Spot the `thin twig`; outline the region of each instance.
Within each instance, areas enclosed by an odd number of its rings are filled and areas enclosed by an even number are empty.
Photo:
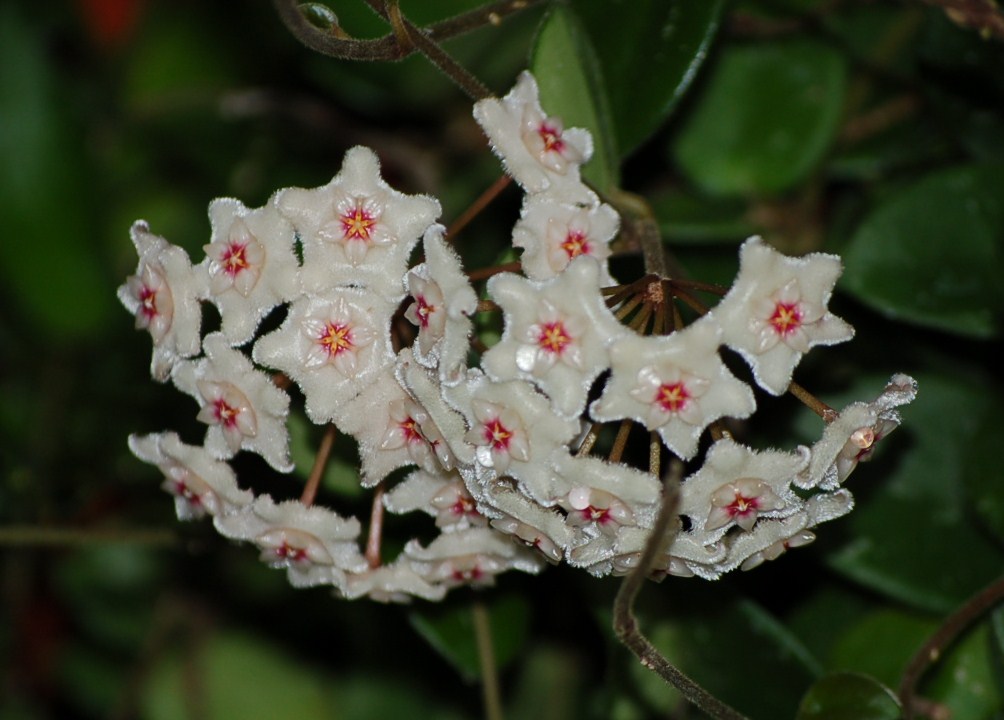
[[[312,505],[315,498],[329,458],[337,433],[336,425],[329,424],[319,446],[312,469],[300,498],[302,504],[308,506]]]
[[[810,392],[804,387],[793,381],[789,386],[788,391],[819,416],[828,424],[832,422],[839,416],[838,412]]]
[[[508,175],[502,175],[471,204],[449,227],[446,232],[445,237],[452,242],[456,236],[506,188],[511,184],[512,178]]]
[[[376,486],[373,496],[369,528],[368,533],[365,554],[368,563],[371,568],[378,568],[382,563],[381,554],[382,532],[382,523],[384,515],[384,508],[382,500],[385,490],[381,484]]]
[[[614,631],[621,642],[633,652],[643,665],[677,688],[686,699],[717,720],[748,720],[745,716],[719,700],[664,658],[639,629],[634,612],[634,604],[638,594],[657,558],[663,554],[677,532],[675,522],[680,500],[679,488],[683,471],[683,464],[678,460],[674,460],[664,482],[663,501],[653,529],[637,566],[624,579],[614,602]]]
[[[903,706],[904,720],[912,720],[915,716],[915,710],[917,705],[916,686],[928,667],[942,657],[947,648],[970,626],[992,608],[1004,602],[1004,577],[1001,577],[967,601],[943,622],[937,630],[914,655],[903,674],[898,691],[899,697]]]
[[[504,720],[497,668],[495,660],[490,619],[487,609],[483,601],[476,598],[472,604],[472,614],[473,626],[481,673],[483,700],[486,720]]]
[[[475,282],[503,272],[519,272],[521,268],[521,264],[518,260],[500,265],[477,269],[467,273],[468,281]]]

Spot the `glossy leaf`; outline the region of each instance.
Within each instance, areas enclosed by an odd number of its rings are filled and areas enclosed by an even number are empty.
[[[608,102],[593,49],[579,19],[570,8],[560,5],[554,7],[542,24],[532,51],[530,67],[538,82],[542,105],[547,115],[561,117],[565,127],[581,127],[589,130],[593,137],[594,150],[592,159],[583,167],[583,176],[602,191],[618,186],[618,155],[613,141]]]
[[[746,216],[746,204],[735,199],[711,198],[698,194],[675,190],[651,198],[651,205],[659,225],[663,239],[669,246],[738,243],[757,232],[757,227]]]
[[[795,720],[897,720],[901,714],[900,703],[892,691],[874,679],[867,676],[849,673],[837,673],[823,678],[812,685],[803,699]]]
[[[42,32],[23,19],[17,5],[5,4],[0,9],[0,158],[0,223],[4,238],[0,243],[0,281],[4,285],[3,297],[14,305],[39,332],[58,342],[72,342],[97,334],[114,309],[114,286],[105,276],[98,257],[93,206],[89,204],[92,194],[91,170],[72,120],[51,65],[47,61]]]
[[[862,301],[892,317],[964,335],[986,338],[999,332],[1001,314],[1004,309],[1004,286],[999,282],[1004,265],[1004,195],[999,191],[1004,184],[1004,166],[967,165],[931,174],[885,200],[861,224],[844,253],[846,270],[842,287]]]
[[[661,653],[681,670],[722,700],[756,720],[792,717],[806,685],[821,672],[821,667],[794,635],[762,607],[750,600],[723,601],[721,595],[712,594],[712,590],[694,589],[688,599],[688,607],[678,609],[673,618],[663,617],[651,623],[641,620],[641,628]],[[654,708],[664,710],[680,700],[679,693],[651,671],[637,663],[632,655],[630,669],[642,693]],[[750,662],[751,653],[755,653],[756,662]]]
[[[463,602],[413,611],[409,616],[412,627],[469,682],[479,679],[481,672],[471,604]],[[515,594],[485,600],[491,630],[493,647],[497,666],[502,667],[512,660],[522,649],[527,637],[529,625],[529,608],[525,600]]]
[[[653,134],[667,119],[691,85],[707,56],[718,27],[725,4],[724,0],[689,2],[685,0],[579,0],[574,4],[590,35],[602,68],[602,75],[609,99],[613,127],[621,156],[627,156]]]
[[[235,633],[226,633],[198,639],[198,684],[201,716],[209,720],[238,717],[248,720],[282,717],[295,717],[304,720],[328,718],[329,697],[321,676],[283,653],[280,649],[252,636]],[[191,679],[186,679],[186,659],[179,654],[165,656],[153,669],[143,696],[144,716],[153,720],[182,720],[190,716]]]
[[[918,374],[919,392],[915,402],[903,410],[904,426],[880,443],[874,462],[860,466],[846,483],[853,493],[864,482],[856,509],[843,523],[848,540],[830,558],[832,566],[847,576],[887,596],[912,606],[938,612],[947,612],[999,574],[1004,555],[975,524],[961,492],[967,459],[973,452],[972,438],[983,423],[992,422],[997,405],[978,378]],[[983,467],[994,467],[998,460],[990,455]]]
[[[671,151],[683,171],[700,189],[713,194],[772,194],[786,190],[814,170],[828,150],[836,134],[844,103],[846,68],[842,56],[830,47],[805,40],[765,45],[731,46],[718,59],[692,112],[688,116]]]

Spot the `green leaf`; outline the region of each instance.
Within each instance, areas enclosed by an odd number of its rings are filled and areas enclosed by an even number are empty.
[[[583,127],[592,134],[594,148],[593,157],[583,168],[583,176],[603,192],[616,187],[619,182],[618,156],[611,127],[608,102],[594,51],[579,19],[570,8],[558,5],[548,14],[541,27],[532,51],[530,67],[539,85],[541,102],[546,114],[560,117],[566,127]]]
[[[840,121],[846,86],[846,67],[841,55],[826,45],[806,40],[764,45],[728,47],[712,71],[692,113],[687,118],[671,150],[684,173],[700,188],[711,194],[774,194],[788,189],[815,169],[832,143]]]
[[[759,605],[749,600],[722,601],[720,587],[692,589],[687,599],[688,607],[681,607],[676,595],[673,601],[678,608],[673,619],[664,619],[651,623],[641,620],[641,628],[662,655],[713,694],[756,720],[792,717],[806,685],[822,672],[821,666],[783,625]],[[665,709],[680,700],[678,692],[631,657],[630,670],[642,694],[654,708]],[[750,651],[755,648],[757,662],[750,662]],[[645,604],[650,603],[655,593],[650,593]]]
[[[583,667],[583,658],[569,649],[543,644],[535,644],[520,658],[519,675],[506,716],[523,720],[574,720],[581,717],[582,700],[586,693],[584,678],[588,676]]]
[[[928,175],[885,200],[861,224],[844,253],[846,269],[842,288],[867,304],[892,317],[964,335],[989,338],[1000,331],[1000,317],[1004,307],[1004,291],[1000,279],[1004,264],[1004,197],[1000,190],[1004,183],[1004,166],[966,165]]]
[[[577,0],[575,7],[589,33],[601,65],[618,147],[622,157],[628,155],[653,134],[669,116],[692,83],[704,61],[717,30],[725,4],[724,0],[707,0],[700,2],[688,2],[684,0]]]
[[[867,676],[849,673],[839,673],[824,677],[812,685],[803,699],[795,720],[897,720],[901,714],[901,706],[894,693],[876,680]]]
[[[474,626],[472,605],[468,603],[454,603],[415,610],[409,616],[410,624],[426,641],[450,663],[467,682],[473,682],[480,677],[482,668],[480,664]],[[497,666],[502,668],[519,654],[526,640],[529,627],[529,606],[521,596],[506,595],[489,600],[481,599],[486,604],[491,632],[491,638]]]
[[[166,655],[152,670],[142,697],[143,717],[153,720],[184,720],[191,717],[191,702],[199,702],[200,717],[210,720],[237,718],[244,720],[269,720],[286,717],[301,720],[330,720],[335,692],[326,689],[326,679],[317,671],[288,656],[280,649],[250,635],[229,632],[195,640],[198,644],[194,657],[186,658],[178,654]],[[189,665],[193,664],[199,674],[193,679]]]
[[[676,190],[672,190],[651,198],[650,203],[659,225],[663,240],[671,246],[728,243],[738,243],[757,232],[757,227],[745,217],[747,209],[745,202],[731,198],[710,198],[699,194]]]
[[[1004,419],[999,412],[989,412],[984,417],[984,421],[975,432],[971,440],[970,452],[963,457],[965,486],[975,511],[984,526],[996,535],[999,541],[1004,542],[1004,484],[999,473],[996,469],[999,463],[1000,451],[1000,439],[1004,430]]]
[[[47,58],[43,31],[24,21],[16,4],[7,3],[0,7],[0,153],[0,223],[4,238],[0,243],[0,282],[3,286],[3,296],[43,332],[59,342],[72,342],[99,333],[114,308],[114,286],[106,280],[98,253],[92,171],[83,152],[84,145],[66,107],[68,88],[60,88]]]
[[[891,609],[883,609],[866,614],[850,627],[846,628],[832,650],[828,665],[831,670],[864,673],[887,686],[898,686],[903,671],[913,654],[937,628],[938,623],[930,615]]]
[[[918,373],[919,393],[915,402],[903,410],[904,425],[880,444],[874,462],[860,466],[846,484],[858,497],[858,505],[842,524],[848,540],[829,559],[839,572],[885,595],[918,608],[940,612],[949,611],[996,576],[1004,563],[1004,554],[976,527],[961,491],[968,456],[974,451],[972,437],[985,422],[999,427],[995,398],[987,392],[986,381],[960,373],[954,377]],[[985,460],[996,464],[994,455]]]

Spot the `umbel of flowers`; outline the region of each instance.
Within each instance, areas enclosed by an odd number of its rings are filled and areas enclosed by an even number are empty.
[[[188,445],[168,431],[128,439],[134,455],[160,468],[181,520],[209,515],[221,535],[256,545],[268,566],[285,568],[293,586],[330,586],[342,597],[400,601],[415,596],[436,601],[456,585],[487,585],[503,570],[538,571],[547,563],[566,562],[596,575],[627,573],[640,559],[662,500],[662,484],[654,471],[620,462],[629,429],[643,425],[657,442],[654,460],[670,452],[693,468],[680,487],[679,531],[652,572],[713,579],[736,568],[746,570],[814,539],[813,527],[851,511],[853,498],[843,484],[849,474],[899,422],[898,408],[916,395],[913,379],[896,374],[877,398],[823,414],[826,425],[814,446],[757,450],[739,443],[724,429],[727,419],[748,419],[756,410],[754,391],[721,360],[726,347],[748,362],[754,383],[772,396],[788,392],[796,365],[812,347],[848,341],[854,330],[826,308],[842,264],[831,254],[786,257],[755,236],[741,246],[739,276],[715,306],[704,308],[685,284],[652,276],[617,286],[606,265],[620,220],[579,177],[593,149],[590,135],[543,113],[533,77],[524,73],[508,96],[478,102],[473,112],[507,171],[525,191],[522,213],[511,234],[521,253],[521,273],[490,273],[483,302],[437,221],[441,209],[435,198],[402,194],[383,182],[376,154],[364,147],[352,148],[332,182],[316,189],[281,189],[260,209],[227,198],[210,204],[212,234],[199,264],[138,221],[130,231],[140,259],[136,272],[119,290],[119,298],[153,340],[152,375],[193,397],[207,432],[201,445]],[[359,482],[374,491],[375,509],[364,541],[361,521],[313,503],[313,489],[298,499],[279,500],[244,489],[228,463],[238,452],[256,453],[278,472],[289,472],[289,382],[299,387],[308,419],[356,439],[360,459]],[[382,511],[427,513],[439,534],[429,541],[410,540],[394,560],[381,557],[379,538]],[[474,335],[472,317],[479,312],[501,312],[504,332],[490,348]],[[602,423],[621,425],[611,452],[597,455],[593,446]],[[699,311],[699,319],[686,325],[668,306],[676,297]],[[221,329],[202,333],[202,302],[217,307]],[[286,317],[275,330],[260,332],[260,321],[281,305]],[[390,487],[388,476],[400,467],[412,470]],[[402,314],[414,331],[400,332]]]

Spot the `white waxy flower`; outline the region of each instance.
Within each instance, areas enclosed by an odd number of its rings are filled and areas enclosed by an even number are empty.
[[[214,523],[218,531],[227,538],[254,542],[261,550],[261,560],[274,568],[287,568],[289,582],[295,587],[308,587],[320,585],[333,585],[344,590],[346,572],[364,572],[369,566],[359,551],[357,541],[360,530],[359,522],[354,518],[346,519],[325,508],[304,505],[297,501],[274,502],[269,495],[259,495],[253,503],[236,513],[215,518]]]
[[[607,307],[599,291],[599,265],[595,260],[583,257],[572,262],[560,276],[546,281],[531,281],[509,273],[495,275],[488,283],[488,292],[502,308],[506,320],[502,340],[483,355],[482,365],[489,377],[497,381],[517,379],[529,380],[548,395],[559,414],[569,418],[578,417],[584,408],[592,382],[610,365],[608,347],[630,334],[616,319]]]
[[[555,462],[555,486],[562,494],[558,502],[568,513],[568,523],[573,526],[591,528],[612,536],[624,525],[649,525],[654,521],[661,497],[661,484],[652,474],[618,463],[612,463],[597,457],[559,456]]]
[[[395,469],[410,465],[417,465],[431,472],[437,471],[440,467],[433,445],[423,432],[423,426],[429,428],[431,422],[427,412],[416,403],[401,386],[391,369],[387,368],[356,397],[337,408],[335,422],[342,431],[354,437],[358,441],[362,470],[362,486],[373,487]]]
[[[524,250],[520,259],[523,272],[532,279],[541,280],[554,277],[564,271],[571,261],[582,255],[594,257],[601,265],[600,279],[603,284],[611,283],[606,260],[611,254],[609,245],[619,229],[619,215],[607,204],[585,205],[560,202],[550,194],[525,196],[521,219],[513,229],[513,245]]]
[[[493,150],[501,159],[508,172],[529,192],[539,192],[552,188],[581,188],[580,193],[584,198],[594,195],[579,181],[579,166],[592,156],[592,139],[588,131],[576,128],[564,130],[560,119],[546,116],[540,104],[538,87],[535,79],[529,72],[522,72],[511,91],[503,99],[490,98],[479,101],[474,106],[474,117],[488,136]]]
[[[543,508],[515,490],[510,483],[501,481],[492,485],[488,490],[493,516],[490,522],[492,527],[537,550],[552,564],[560,562],[565,551],[573,541],[574,530],[566,524],[565,519],[557,509]]]
[[[600,398],[590,406],[592,418],[601,421],[611,421],[626,418],[634,419],[649,429],[657,431],[665,444],[683,459],[689,459],[696,453],[701,434],[708,425],[722,417],[747,418],[756,408],[752,390],[729,372],[717,354],[722,331],[712,319],[706,317],[666,337],[630,335],[612,346],[611,355],[612,375]]]
[[[737,352],[748,362],[759,385],[776,396],[784,393],[790,385],[793,371],[803,355],[816,345],[830,345],[849,340],[854,334],[853,327],[827,311],[827,304],[842,267],[839,256],[817,253],[795,258],[784,256],[756,237],[746,240],[740,251],[740,271],[733,286],[712,313],[722,327],[724,343]]]
[[[654,579],[661,579],[668,575],[683,577],[697,576],[710,580],[717,579],[720,573],[713,568],[715,564],[726,558],[726,546],[720,541],[705,545],[694,538],[690,533],[678,532],[672,542],[663,554],[656,559],[650,575]],[[623,527],[618,533],[614,545],[609,573],[616,575],[626,574],[637,566],[651,534],[651,527]]]
[[[209,215],[212,227],[212,241],[204,247],[207,257],[199,267],[208,277],[209,300],[221,311],[222,331],[232,345],[239,345],[251,339],[264,316],[278,305],[291,300],[298,292],[298,263],[294,251],[295,232],[289,221],[282,217],[271,203],[259,209],[250,210],[237,200],[226,198],[215,200],[209,205]]]
[[[437,527],[448,532],[473,526],[484,526],[488,520],[479,512],[475,501],[466,488],[461,477],[456,471],[435,473],[419,470],[412,473],[384,496],[384,504],[389,511],[400,514],[416,511],[422,511],[435,517]]]
[[[853,507],[853,497],[845,489],[832,493],[825,493],[812,496],[806,501],[805,510],[789,517],[775,520],[764,520],[752,532],[728,537],[729,549],[728,558],[717,565],[720,572],[728,572],[738,567],[744,571],[750,570],[769,560],[775,560],[789,549],[804,546],[814,541],[815,535],[809,528],[847,514]]]
[[[796,485],[803,488],[821,487],[825,489],[834,489],[843,483],[860,462],[870,460],[877,442],[894,430],[900,423],[900,416],[896,408],[909,403],[916,397],[917,385],[914,379],[901,373],[892,377],[877,399],[869,403],[854,403],[845,408],[825,429],[822,437],[811,449],[811,463],[795,481]]]
[[[412,567],[412,563],[408,558],[401,556],[394,563],[369,569],[363,572],[347,574],[343,596],[350,600],[365,596],[380,602],[408,603],[414,596],[431,601],[441,601],[448,590],[445,585],[435,585],[430,583]]]
[[[312,421],[319,424],[330,421],[338,423],[341,408],[392,365],[394,356],[390,346],[389,323],[395,306],[373,292],[351,289],[337,289],[324,296],[304,296],[293,303],[283,324],[276,330],[260,338],[254,346],[253,355],[256,362],[282,371],[295,381],[304,393],[306,410]]]
[[[310,293],[324,293],[335,287],[366,287],[396,301],[403,293],[402,280],[411,251],[421,236],[440,213],[440,204],[433,198],[420,195],[405,195],[391,188],[380,176],[379,162],[374,152],[366,147],[355,147],[347,151],[340,173],[325,186],[313,189],[291,188],[278,192],[275,202],[280,212],[291,220],[301,238],[303,250],[302,286]]]
[[[205,337],[203,344],[206,356],[196,361],[186,361],[176,366],[172,376],[175,386],[193,396],[200,405],[199,420],[208,424],[205,447],[215,458],[228,459],[241,449],[259,454],[276,470],[287,473],[293,469],[288,450],[289,437],[285,422],[289,407],[289,396],[274,384],[269,376],[253,367],[250,361],[240,352],[230,347],[222,333],[213,333]]]
[[[142,436],[133,434],[128,439],[129,448],[136,457],[157,466],[165,476],[162,488],[174,496],[176,513],[180,520],[191,520],[207,515],[216,516],[232,513],[254,501],[252,492],[238,488],[235,474],[228,464],[213,457],[202,446],[192,446],[182,443],[176,433],[170,432]]]
[[[118,290],[118,297],[128,311],[134,314],[136,328],[148,330],[153,341],[151,372],[154,379],[163,382],[168,378],[174,366],[182,359],[198,355],[200,350],[201,307],[199,302],[207,293],[204,281],[194,271],[187,254],[184,250],[151,233],[145,221],[136,221],[131,228],[130,236],[139,256],[137,271]]]
[[[441,382],[452,385],[461,380],[470,346],[469,340],[473,325],[470,316],[477,310],[477,297],[463,271],[459,256],[443,239],[443,226],[437,224],[429,228],[423,240],[425,262],[410,271],[404,280],[408,293],[413,299],[405,312],[405,318],[418,327],[418,341],[412,352],[416,361],[427,367],[438,367]]]
[[[408,541],[402,554],[412,561],[414,567],[427,579],[450,588],[462,585],[485,586],[493,585],[495,576],[510,569],[514,569],[534,574],[542,570],[543,562],[538,554],[512,542],[506,535],[485,527],[474,527],[442,534],[424,548],[415,540]]]
[[[465,443],[474,447],[474,457],[478,466],[496,477],[507,475],[519,481],[533,499],[547,506],[553,505],[558,497],[554,485],[553,461],[562,453],[567,453],[564,446],[577,434],[578,422],[558,417],[552,410],[548,400],[527,383],[521,381],[495,382],[473,373],[468,381],[446,390],[447,399],[466,416],[470,429],[463,438]],[[478,493],[472,487],[471,492],[478,498]]]
[[[802,502],[789,486],[795,476],[808,464],[808,452],[792,453],[771,450],[756,452],[726,437],[716,442],[709,450],[703,466],[682,482],[680,514],[690,518],[692,535],[703,544],[709,544],[721,538],[730,527],[737,526],[748,532],[761,517],[775,518],[789,516],[802,508]]]

